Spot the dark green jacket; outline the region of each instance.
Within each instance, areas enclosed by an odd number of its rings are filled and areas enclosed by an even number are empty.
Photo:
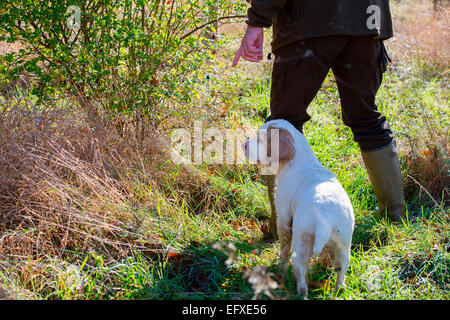
[[[376,38],[384,40],[393,36],[392,23],[389,4],[389,0],[251,0],[251,6],[248,10],[248,17],[247,24],[260,27],[269,27],[273,25],[273,40],[271,44],[273,51],[288,44],[303,39],[331,35],[349,35],[353,36],[366,35],[372,35]],[[378,11],[379,19],[373,19]],[[367,10],[371,6],[372,10]],[[373,9],[374,4],[377,8]]]

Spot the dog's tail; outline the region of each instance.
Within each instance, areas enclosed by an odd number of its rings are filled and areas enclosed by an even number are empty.
[[[329,232],[325,232],[325,230],[317,230],[321,228],[316,226],[316,230],[312,255],[313,253],[313,258],[318,256],[322,251],[326,244],[329,242],[330,238],[330,234]]]

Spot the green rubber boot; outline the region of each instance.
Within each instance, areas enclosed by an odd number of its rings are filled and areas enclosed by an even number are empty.
[[[387,217],[393,221],[398,222],[406,218],[406,211],[404,201],[402,179],[400,165],[397,154],[395,140],[389,144],[379,149],[368,151],[361,151],[362,157],[370,179],[378,202],[379,211],[382,216]]]

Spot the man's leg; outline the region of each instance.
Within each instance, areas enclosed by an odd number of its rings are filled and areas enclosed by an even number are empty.
[[[275,56],[274,64],[272,74],[272,79],[270,103],[270,115],[266,121],[277,119],[283,119],[288,121],[301,132],[303,125],[310,119],[307,109],[309,105],[316,95],[329,71],[331,66],[331,62],[336,55],[342,50],[349,38],[344,36],[329,36],[298,41],[292,44],[286,46],[274,52]]]
[[[296,42],[280,49],[274,52],[275,57],[272,75],[272,80],[270,110],[271,114],[267,120],[282,119],[287,120],[300,131],[302,131],[303,124],[311,118],[307,113],[307,107],[316,95],[329,71],[332,59],[341,51],[349,37],[332,36],[305,40]],[[277,235],[277,216],[274,202],[276,189],[275,176],[264,176],[267,183],[269,197],[271,208],[271,218],[269,224],[269,231],[275,239]]]
[[[352,37],[345,49],[332,61],[332,68],[338,86],[342,107],[342,115],[344,123],[350,127],[354,135],[354,139],[359,144],[364,162],[374,189],[379,205],[380,214],[386,215],[394,221],[398,221],[405,217],[405,212],[401,173],[392,132],[384,116],[379,112],[375,102],[375,96],[381,84],[383,71],[380,58],[381,50],[381,41],[368,37]]]

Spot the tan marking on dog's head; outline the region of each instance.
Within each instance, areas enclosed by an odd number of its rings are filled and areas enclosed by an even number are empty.
[[[273,125],[269,125],[267,131],[267,151],[269,158],[271,155],[271,140],[272,130],[276,129],[278,130],[279,144],[279,162],[286,162],[291,160],[294,158],[296,150],[295,148],[294,139],[291,133],[287,130],[283,128],[278,128]]]

